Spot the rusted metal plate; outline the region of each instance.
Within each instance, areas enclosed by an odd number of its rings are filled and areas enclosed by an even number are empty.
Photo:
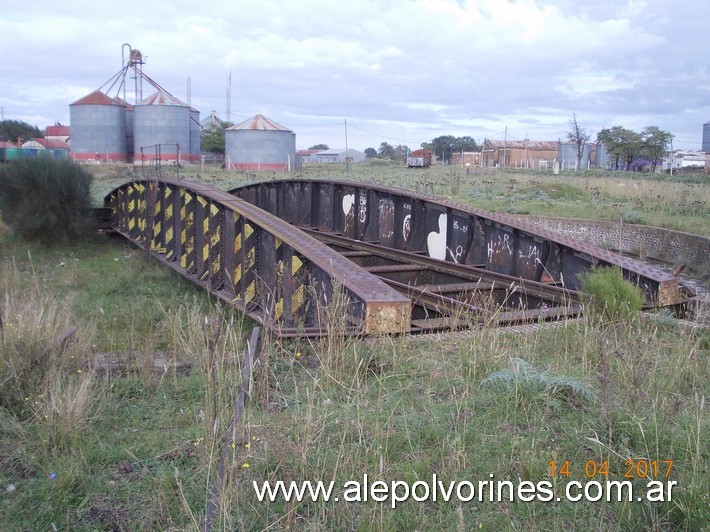
[[[203,184],[167,179],[130,181],[110,192],[105,199],[105,207],[111,210],[111,227],[187,278],[248,314],[274,331],[290,335],[302,330],[305,335],[325,332],[323,318],[318,310],[334,300],[335,290],[342,289],[348,297],[347,308],[348,322],[360,325],[363,334],[400,334],[410,331],[410,301],[379,279],[296,227],[248,202]],[[252,199],[262,201],[271,210],[281,209],[280,197],[273,190],[254,190]],[[328,194],[323,194],[321,205],[330,206]],[[324,225],[328,227],[328,212],[324,206]],[[298,210],[291,210],[291,216],[298,216]]]
[[[627,279],[641,287],[648,299],[647,304],[665,306],[681,304],[687,299],[676,277],[653,266],[554,232],[529,226],[506,215],[488,212],[444,199],[395,188],[345,181],[301,180],[276,180],[239,187],[229,192],[266,209],[262,200],[265,189],[276,196],[275,204],[289,207],[270,211],[296,225],[343,235],[352,239],[374,242],[396,250],[409,251],[456,264],[479,264],[489,271],[537,282],[560,285],[575,291],[581,288],[580,275],[594,266],[619,266]],[[292,210],[301,213],[297,218],[291,215]]]

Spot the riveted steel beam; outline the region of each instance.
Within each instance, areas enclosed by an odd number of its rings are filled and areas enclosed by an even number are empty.
[[[551,231],[532,227],[503,214],[492,213],[440,198],[396,188],[347,181],[297,180],[288,179],[257,183],[233,189],[229,192],[295,225],[370,243],[395,250],[406,251],[461,265],[477,265],[490,272],[578,291],[581,287],[579,276],[594,266],[618,266],[628,280],[639,286],[647,296],[647,306],[669,306],[685,303],[686,295],[679,285],[677,277],[648,264]]]
[[[110,209],[110,224],[112,228],[182,275],[246,313],[281,336],[318,335],[326,333],[322,310],[334,299],[335,291],[340,288],[347,296],[346,320],[354,330],[367,334],[409,333],[411,326],[410,300],[335,251],[281,219],[227,193],[201,184],[171,179],[131,181],[120,186],[104,197],[105,208]]]

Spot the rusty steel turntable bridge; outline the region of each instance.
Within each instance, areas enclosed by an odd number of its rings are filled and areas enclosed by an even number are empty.
[[[580,313],[578,276],[593,267],[619,266],[625,278],[639,286],[646,295],[646,307],[682,305],[687,297],[676,277],[650,265],[549,231],[533,228],[507,217],[431,196],[394,188],[347,181],[307,180],[274,180],[243,186],[227,192],[202,184],[170,178],[127,181],[104,198],[111,228],[177,272],[243,312],[281,337],[326,335],[324,312],[341,291],[346,297],[342,312],[343,327],[362,334],[401,334],[569,318]]]

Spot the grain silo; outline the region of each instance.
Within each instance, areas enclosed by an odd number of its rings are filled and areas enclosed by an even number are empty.
[[[611,156],[606,145],[602,143],[597,143],[596,147],[595,160],[595,167],[602,169],[611,169]]]
[[[253,117],[225,130],[225,152],[227,168],[243,170],[262,170],[286,172],[293,169],[295,161],[295,133],[258,113]]]
[[[133,111],[133,106],[118,96],[114,97],[114,99],[117,103],[125,108],[125,118],[126,140],[126,159],[129,163],[133,160],[134,140],[134,136],[133,132],[134,128]]]
[[[187,105],[165,91],[160,90],[154,94],[146,98],[134,106],[133,118],[134,122],[134,161],[138,162],[142,160],[147,161],[158,158],[163,161],[176,161],[179,156],[180,161],[191,161],[199,159],[199,154],[196,158],[191,152],[191,108]]]
[[[80,161],[113,162],[126,162],[126,108],[99,90],[97,90],[70,104],[71,154],[72,159]]]
[[[200,123],[200,113],[196,109],[190,108],[190,150],[191,160],[198,160],[201,153],[201,135],[202,127]]]
[[[702,145],[701,151],[706,153],[710,153],[710,121],[703,124]]]
[[[560,143],[560,147],[559,160],[560,160],[562,169],[577,169],[577,144],[574,142],[566,142]],[[590,143],[586,142],[583,147],[581,160],[579,169],[586,169],[590,165],[591,149]]]

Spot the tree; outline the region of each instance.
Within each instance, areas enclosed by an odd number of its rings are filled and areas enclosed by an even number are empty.
[[[326,144],[317,144],[315,145],[310,147],[309,150],[328,150],[329,148],[330,147]]]
[[[399,145],[394,148],[394,152],[392,158],[396,160],[399,160],[404,161],[407,155],[411,150],[405,145]]]
[[[233,124],[229,122],[223,122],[221,123],[216,123],[204,129],[201,133],[201,150],[207,152],[223,154],[225,153],[225,129]]]
[[[480,148],[475,140],[469,136],[455,137],[451,135],[446,135],[435,138],[429,143],[423,143],[422,147],[431,151],[437,156],[442,158],[445,163],[450,163],[452,153],[457,152],[478,152]]]
[[[672,134],[655,126],[647,126],[641,131],[642,143],[642,154],[651,161],[652,172],[655,171],[658,162],[665,156],[672,139]]]
[[[429,149],[435,154],[433,155],[440,157],[445,164],[450,162],[452,153],[454,149],[456,138],[451,135],[445,135],[432,139]]]
[[[371,147],[369,147],[365,149],[364,153],[366,158],[376,158],[378,155],[378,151]]]
[[[0,140],[3,140],[17,143],[18,137],[22,143],[33,138],[41,138],[43,135],[36,125],[34,126],[24,122],[15,120],[3,120],[0,124]]]
[[[468,136],[464,136],[462,137],[458,137],[454,140],[453,147],[453,151],[460,152],[477,152],[481,150],[477,143],[472,137]]]
[[[569,123],[570,129],[567,135],[567,139],[575,145],[576,149],[577,160],[576,169],[580,169],[583,155],[586,144],[590,138],[590,134],[586,132],[584,128],[582,128],[577,120],[575,112]]]
[[[606,145],[607,148],[614,161],[614,168],[619,169],[621,161],[623,162],[627,171],[631,169],[631,165],[633,161],[640,153],[642,145],[642,138],[640,134],[631,130],[626,129],[620,126],[615,126],[610,129],[602,129],[597,136],[597,142]]]
[[[392,159],[394,155],[394,147],[386,142],[382,142],[378,151],[378,157],[385,159]]]

